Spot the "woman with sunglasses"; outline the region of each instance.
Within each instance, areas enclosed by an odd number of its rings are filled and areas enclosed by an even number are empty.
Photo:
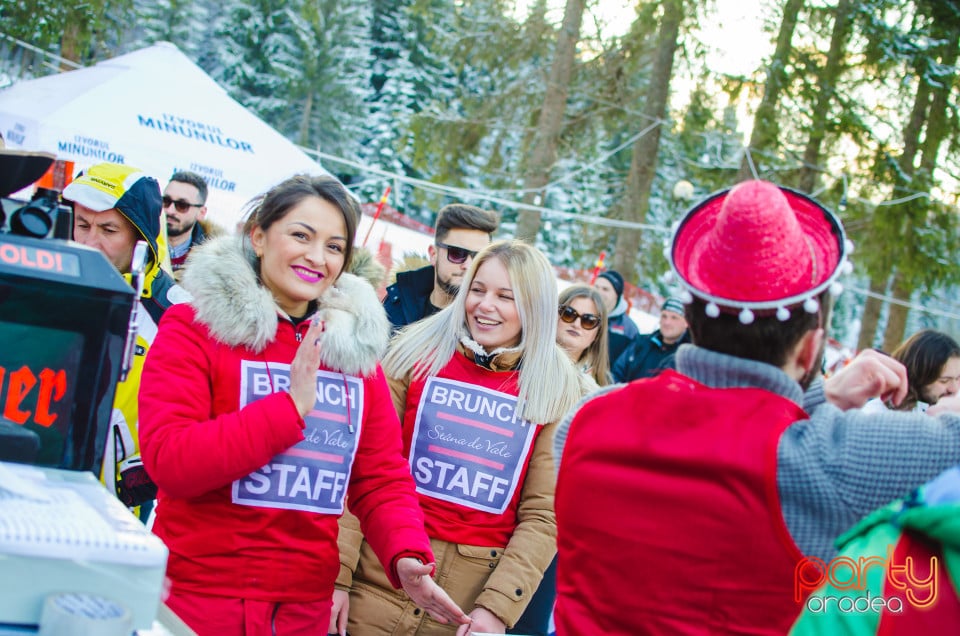
[[[198,634],[258,636],[316,633],[327,626],[337,565],[337,521],[347,497],[383,565],[388,586],[400,586],[440,621],[470,622],[430,577],[434,560],[410,474],[401,453],[397,418],[378,359],[386,344],[390,329],[372,286],[348,272],[360,209],[340,183],[333,178],[298,176],[278,184],[255,203],[240,240],[225,236],[198,247],[182,283],[194,299],[167,312],[143,372],[139,403],[143,462],[160,489],[154,531],[170,549],[167,573],[173,583],[167,605]]]
[[[568,354],[575,364],[595,381],[599,387],[611,383],[609,364],[607,322],[607,311],[600,293],[593,287],[583,284],[574,284],[563,290],[559,296],[559,314],[557,342]]]
[[[584,391],[584,381],[556,341],[557,292],[553,269],[541,251],[521,241],[500,241],[479,252],[452,304],[442,311],[400,331],[383,362],[402,427],[403,446],[417,487],[437,562],[437,581],[457,604],[469,612],[473,624],[457,629],[458,636],[473,632],[502,634],[519,619],[555,553],[554,466],[550,447],[556,423],[577,403]],[[335,615],[349,615],[349,634],[452,634],[457,627],[441,625],[417,611],[407,596],[391,590],[384,572],[364,539],[343,524],[341,536],[341,584],[350,590],[348,603],[335,595]],[[344,633],[344,624],[331,625],[331,632]]]

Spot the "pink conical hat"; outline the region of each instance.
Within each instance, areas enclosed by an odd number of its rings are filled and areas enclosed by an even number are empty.
[[[761,311],[789,308],[816,296],[830,285],[843,268],[848,249],[841,224],[833,214],[805,195],[764,181],[755,180],[742,183],[729,190],[713,195],[690,210],[683,219],[674,235],[670,252],[672,266],[688,291],[727,312],[745,309]]]

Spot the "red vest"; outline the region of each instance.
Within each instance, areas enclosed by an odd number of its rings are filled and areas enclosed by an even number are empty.
[[[793,597],[794,566],[802,556],[785,528],[778,497],[776,476],[778,440],[788,425],[808,417],[798,405],[769,391],[752,388],[713,389],[672,371],[667,371],[652,379],[640,380],[586,403],[572,422],[562,459],[556,498],[558,529],[558,571],[557,634],[563,636],[594,634],[785,634],[802,607]]]

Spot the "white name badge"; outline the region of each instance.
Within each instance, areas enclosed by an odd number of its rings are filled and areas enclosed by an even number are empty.
[[[344,500],[361,431],[361,417],[364,396],[362,380],[355,377],[318,370],[315,406],[305,417],[305,440],[275,456],[264,466],[232,484],[232,501],[237,504],[269,508],[291,509],[328,514],[342,514],[344,507]],[[289,387],[289,365],[270,363],[269,370],[264,362],[243,361],[241,368],[241,407]]]
[[[512,395],[445,378],[429,377],[426,382],[416,417],[409,460],[418,493],[491,513],[503,513],[512,499],[532,444],[536,427],[516,414],[517,398]]]

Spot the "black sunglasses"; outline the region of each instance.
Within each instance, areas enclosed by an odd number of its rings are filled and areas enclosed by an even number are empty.
[[[173,204],[178,212],[183,213],[187,211],[191,207],[201,207],[205,204],[196,204],[183,200],[175,200],[166,195],[162,197],[162,206],[164,209]]]
[[[566,323],[572,324],[579,318],[582,327],[587,330],[593,330],[600,324],[601,318],[594,314],[585,313],[581,314],[571,307],[567,305],[559,305],[559,316],[562,321]]]
[[[437,241],[436,246],[447,250],[447,259],[450,263],[459,265],[464,263],[468,257],[475,258],[478,252],[470,250],[460,247],[438,242]]]

